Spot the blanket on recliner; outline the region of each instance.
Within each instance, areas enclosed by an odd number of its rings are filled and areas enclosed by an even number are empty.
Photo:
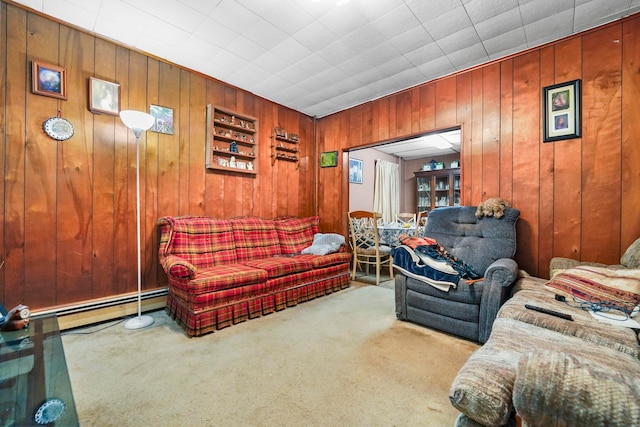
[[[451,287],[456,287],[461,275],[446,262],[442,260],[436,260],[422,251],[423,246],[417,246],[415,250],[405,245],[401,245],[391,250],[394,268],[400,270],[407,276],[426,283],[439,289],[448,292]]]

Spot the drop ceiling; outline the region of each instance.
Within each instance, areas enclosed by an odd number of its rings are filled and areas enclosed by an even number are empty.
[[[78,27],[233,85],[311,116],[322,117],[397,91],[586,30],[640,11],[640,0],[56,0],[15,0],[8,3],[17,3]]]

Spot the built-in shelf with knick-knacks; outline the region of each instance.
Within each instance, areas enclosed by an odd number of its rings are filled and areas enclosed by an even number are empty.
[[[293,162],[299,163],[299,138],[297,134],[289,133],[282,128],[278,127],[274,129],[272,147],[272,166],[278,160]]]
[[[218,171],[228,171],[251,175],[255,175],[257,171],[257,156],[258,148],[257,119],[222,108],[207,105],[206,118],[207,127],[206,152],[206,158],[205,165],[207,169]]]

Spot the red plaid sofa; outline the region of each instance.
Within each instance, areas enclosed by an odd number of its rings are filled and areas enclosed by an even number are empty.
[[[257,217],[243,217],[226,220],[212,217],[192,216],[172,217],[168,216],[158,219],[160,236],[159,260],[168,278],[167,313],[180,324],[189,336],[199,336],[233,324],[274,312],[348,287],[350,283],[349,270],[351,254],[343,251],[322,255],[301,254],[301,250],[312,245],[314,234],[319,233],[319,217],[262,219]]]

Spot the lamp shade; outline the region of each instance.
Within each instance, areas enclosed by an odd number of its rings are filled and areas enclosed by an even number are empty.
[[[139,111],[133,110],[124,110],[120,112],[121,121],[131,130],[136,130],[145,131],[152,127],[156,119],[151,115],[147,113]]]

